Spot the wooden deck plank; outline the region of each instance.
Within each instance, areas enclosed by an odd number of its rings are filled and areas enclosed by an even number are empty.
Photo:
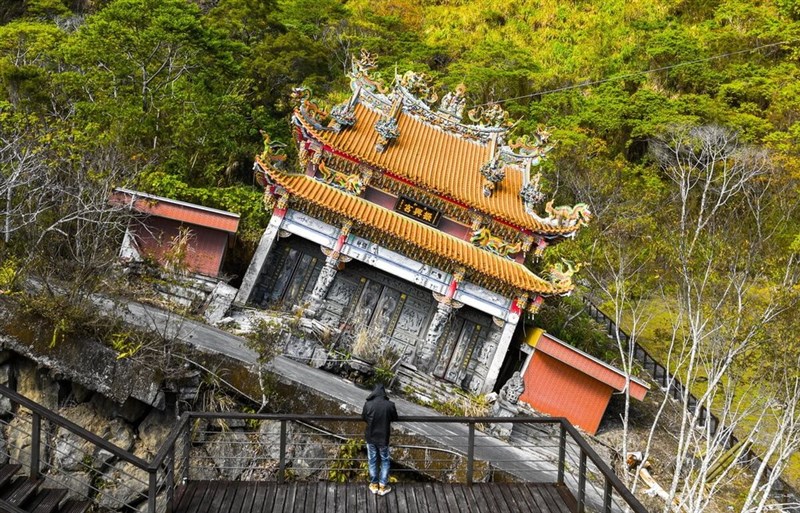
[[[496,511],[492,508],[490,508],[484,491],[487,485],[487,484],[482,483],[473,485],[470,490],[475,500],[479,512],[493,512]]]
[[[287,493],[288,483],[280,486],[276,486],[276,490],[271,509],[265,503],[266,508],[261,511],[272,513],[282,513]]]
[[[318,482],[316,487],[315,498],[315,508],[314,512],[310,511],[306,513],[325,513],[327,511],[326,507],[327,493],[327,484],[324,482]]]
[[[442,487],[443,497],[448,508],[451,513],[455,513],[461,511],[457,502],[455,498],[454,485],[450,484],[443,484]]]
[[[540,497],[541,491],[537,487],[531,486],[518,486],[518,492],[527,505],[530,511],[547,511],[543,498]]]
[[[228,482],[222,482],[218,487],[217,485],[216,490],[208,509],[209,513],[214,512],[221,511],[223,508],[223,504],[225,504],[226,495],[232,496],[234,494],[228,494],[229,490],[232,492],[236,489],[230,485],[232,484]],[[230,498],[227,500],[230,502]]]
[[[433,485],[429,483],[424,483],[423,488],[424,492],[427,504],[428,504],[428,511],[435,511],[443,513],[448,513],[447,507],[443,502],[441,505],[437,499]]]
[[[392,492],[395,496],[396,506],[398,512],[407,513],[411,513],[408,503],[407,498],[407,489],[405,486],[401,486],[395,485]]]
[[[548,511],[552,511],[554,513],[563,513],[556,503],[556,501],[550,494],[548,488],[544,488],[540,491],[542,491],[542,496],[544,499],[548,509]]]
[[[566,506],[569,511],[577,511],[577,502],[576,498],[571,491],[566,485],[556,485],[555,487],[557,491],[559,496]]]
[[[214,483],[212,482],[194,482],[190,484],[194,489],[193,494],[188,493],[184,495],[191,495],[191,501],[187,503],[185,511],[200,512],[204,499],[207,494],[213,493]]]
[[[487,495],[487,502],[491,496],[494,502],[489,505],[492,511],[496,513],[512,513],[512,510],[511,510],[503,497],[502,492],[498,489],[496,484],[491,484],[485,488],[485,492]]]
[[[292,482],[283,484],[272,482],[228,482],[206,481],[188,483],[181,492],[181,499],[175,503],[175,513],[215,513],[222,511],[233,513],[497,513],[569,513],[574,510],[567,499],[571,497],[569,490],[553,485],[490,483],[477,483],[472,486],[437,483],[407,483],[395,484],[391,493],[381,496],[372,494],[365,483]]]
[[[468,513],[482,513],[477,510],[471,491],[471,487],[461,486],[454,486],[454,493],[461,512]]]
[[[276,482],[268,482],[258,488],[254,496],[254,502],[250,513],[271,513],[273,510],[273,505],[275,501],[275,495],[279,486]]]
[[[246,491],[248,482],[243,482],[239,483],[236,483],[236,489],[232,491],[234,494],[231,500],[227,501],[230,505],[229,511],[232,513],[241,513],[243,508],[243,503],[246,496]]]
[[[569,509],[561,497],[558,491],[553,487],[546,487],[543,491],[546,495],[550,497],[551,503],[556,509],[551,510],[554,512],[563,513],[571,513]]]
[[[245,497],[242,504],[242,508],[241,513],[250,513],[254,510],[255,499],[259,487],[257,482],[249,482],[243,491]]]
[[[527,505],[526,501],[525,501],[518,496],[519,492],[520,486],[515,486],[512,490],[512,486],[506,483],[498,483],[497,485],[510,509],[513,511],[526,511]]]

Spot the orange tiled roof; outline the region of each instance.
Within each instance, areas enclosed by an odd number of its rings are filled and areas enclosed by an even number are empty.
[[[490,276],[511,288],[544,295],[564,294],[570,291],[572,287],[558,288],[551,283],[539,277],[522,265],[508,259],[503,258],[476,247],[466,241],[457,238],[358,197],[343,192],[305,175],[295,174],[286,174],[273,169],[267,170],[274,181],[285,188],[290,194],[352,221],[356,224],[379,230],[399,240],[408,241],[420,249],[431,252],[481,275]]]
[[[514,169],[508,169],[504,180],[497,185],[491,197],[483,196],[483,178],[479,168],[489,160],[489,147],[485,144],[455,136],[403,112],[398,118],[400,136],[382,153],[375,151],[377,136],[374,126],[382,114],[358,103],[355,108],[356,124],[337,133],[317,129],[296,110],[296,116],[307,130],[316,138],[330,147],[400,176],[414,183],[500,219],[513,225],[542,233],[563,234],[574,232],[578,227],[555,227],[539,222],[526,212],[519,193],[522,187],[522,173]]]

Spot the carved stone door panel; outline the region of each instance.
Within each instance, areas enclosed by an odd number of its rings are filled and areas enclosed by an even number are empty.
[[[462,329],[465,323],[464,319],[453,317],[449,323],[449,327],[442,336],[439,343],[439,348],[436,356],[437,360],[433,371],[433,375],[440,378],[444,378],[447,370],[450,365],[450,361],[453,355],[454,349],[461,338]]]
[[[417,343],[424,338],[429,319],[433,312],[432,305],[432,299],[428,302],[411,297],[407,297],[404,303],[397,322],[392,333],[392,338],[393,344],[398,354],[403,356],[404,361],[411,363],[414,359]]]
[[[360,284],[357,279],[338,272],[326,297],[325,306],[325,310],[321,317],[321,322],[338,325],[341,321],[359,288]]]
[[[465,376],[476,342],[481,334],[482,330],[481,326],[470,321],[465,321],[457,344],[455,348],[445,375],[444,379],[460,386]]]
[[[322,264],[317,256],[305,253],[292,248],[285,248],[278,263],[280,268],[269,296],[269,303],[282,303],[284,308],[288,309],[303,301],[304,297],[308,295],[321,268]]]

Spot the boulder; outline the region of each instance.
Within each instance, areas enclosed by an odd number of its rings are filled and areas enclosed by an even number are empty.
[[[306,479],[326,468],[326,464],[327,458],[325,450],[321,443],[306,441],[299,446],[295,453],[292,464],[292,468],[296,476],[301,479]]]
[[[9,459],[22,465],[21,474],[29,476],[31,457],[31,435],[30,435],[32,419],[30,412],[26,410],[22,410],[8,423],[7,434],[7,446]],[[44,461],[46,443],[40,443],[40,461]],[[42,432],[47,432],[42,425]]]
[[[56,430],[54,459],[56,468],[77,471],[87,471],[93,468],[98,469],[115,457],[111,452],[99,448],[89,441],[78,435],[66,429],[60,427]],[[121,419],[116,418],[111,419],[99,412],[93,403],[82,403],[73,407],[63,409],[60,413],[69,420],[89,431],[101,437],[123,450],[128,451],[133,447],[134,439],[134,433],[131,427]]]
[[[244,470],[251,467],[255,453],[255,441],[242,431],[224,431],[210,436],[206,449],[222,477],[228,480],[235,480],[239,478]]]
[[[265,458],[273,460],[279,460],[280,454],[280,428],[281,422],[276,420],[265,420],[261,422],[258,431],[258,441],[261,446],[261,450]],[[287,449],[291,445],[289,441],[292,439],[293,432],[292,423],[287,423]]]
[[[46,372],[39,369],[32,363],[25,360],[21,360],[16,364],[17,376],[17,392],[22,395],[43,406],[51,410],[56,410],[58,405],[58,397],[59,387],[58,383],[50,379]]]
[[[238,291],[239,290],[225,283],[220,282],[215,287],[211,293],[206,306],[204,310],[203,315],[206,321],[211,324],[215,324],[222,320],[229,309]]]
[[[8,387],[13,388],[11,381],[12,369],[10,364],[0,365],[0,384]],[[12,405],[10,399],[4,396],[0,396],[0,416],[3,416],[11,412]],[[0,351],[1,354],[5,351]]]
[[[140,423],[138,429],[138,435],[140,442],[140,446],[153,454],[157,453],[166,439],[168,438],[176,422],[174,416],[166,412],[157,410],[152,410]]]
[[[97,502],[100,509],[105,508],[115,510],[128,508],[147,498],[149,483],[149,473],[127,462],[119,461],[108,469],[99,479]],[[146,460],[150,456],[137,450],[136,455]]]
[[[66,489],[68,493],[66,498],[71,499],[84,501],[92,495],[92,484],[93,474],[89,472],[57,472],[45,474],[45,481],[41,487],[51,489]]]

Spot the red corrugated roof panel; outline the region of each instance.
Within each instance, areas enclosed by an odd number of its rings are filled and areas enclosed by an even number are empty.
[[[239,221],[239,215],[234,213],[224,211],[139,192],[123,189],[115,189],[113,201],[129,203],[132,208],[139,212],[185,223],[233,233],[237,232]]]

